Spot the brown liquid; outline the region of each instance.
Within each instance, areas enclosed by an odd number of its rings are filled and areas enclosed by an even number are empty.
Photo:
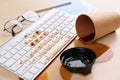
[[[45,74],[41,74],[39,78],[39,75],[36,80],[48,80],[47,73],[43,73]]]
[[[58,56],[47,68],[43,71],[44,72],[40,74],[36,79],[37,80],[72,80],[81,79],[81,78],[85,80],[89,80],[89,79],[92,75],[91,74],[93,73],[89,74],[89,77],[84,76],[80,74],[74,74],[73,76],[73,73],[65,69],[62,65],[60,61],[60,56]],[[108,46],[100,43],[94,42],[96,43],[90,44],[83,44],[79,39],[75,39],[67,48],[76,47],[86,47],[91,49],[96,53],[97,57],[98,57],[108,50],[110,48]]]
[[[93,33],[91,34],[80,38],[85,42],[87,42],[92,41],[95,36],[95,33]]]
[[[91,44],[86,44],[82,43],[79,39],[75,39],[74,43],[75,47],[85,47],[91,49],[95,52],[97,57],[98,57],[103,54],[103,53],[109,49],[110,48],[106,45],[96,42],[95,42]]]

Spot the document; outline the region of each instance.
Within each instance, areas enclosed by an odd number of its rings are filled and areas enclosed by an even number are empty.
[[[72,15],[78,15],[82,13],[88,13],[92,12],[95,8],[95,7],[86,3],[85,1],[81,0],[59,0],[51,4],[54,5],[67,2],[71,2],[71,4],[64,6],[59,7],[55,9],[57,9],[60,10]]]

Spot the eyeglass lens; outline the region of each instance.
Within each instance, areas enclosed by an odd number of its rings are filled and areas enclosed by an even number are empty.
[[[31,21],[36,21],[39,17],[39,16],[36,12],[32,11],[28,11],[24,13],[23,16],[26,20]]]
[[[20,22],[17,20],[13,20],[15,19],[9,21],[5,24],[5,28],[8,32],[12,33],[12,30],[16,33],[20,32],[22,30],[22,26],[21,22]]]

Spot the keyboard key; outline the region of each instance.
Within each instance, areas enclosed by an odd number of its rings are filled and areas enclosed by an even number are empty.
[[[56,37],[55,37],[51,40],[55,43],[56,43],[60,40]]]
[[[70,25],[66,26],[70,29],[74,27],[75,26]]]
[[[48,57],[47,56],[43,56],[40,60],[40,62],[44,64],[45,65],[48,61]]]
[[[12,44],[10,45],[13,46],[13,47],[17,45],[19,43],[16,41]]]
[[[16,54],[24,55],[26,52],[24,49],[22,49]]]
[[[18,50],[22,49],[23,46],[19,44],[20,45],[18,45],[14,48]]]
[[[60,26],[61,28],[65,28],[66,25],[65,24],[61,24]]]
[[[18,40],[17,38],[17,41],[18,43],[22,41],[23,40],[21,36],[21,39],[20,36]]]
[[[66,18],[65,17],[61,17],[60,20],[64,21]]]
[[[17,71],[22,65],[28,61],[28,58],[25,56],[24,56],[13,65],[12,66],[10,69],[13,71]]]
[[[34,67],[30,68],[29,72],[33,74],[36,74],[39,70],[39,69],[33,66]]]
[[[21,75],[22,75],[33,65],[29,62],[27,62],[21,67],[19,68],[21,69],[18,69],[17,73]]]
[[[71,17],[67,18],[67,22],[68,21],[72,22],[75,18],[73,16],[69,16]]]
[[[9,51],[9,50],[13,48],[11,47],[13,46],[9,45],[4,48],[8,51]]]
[[[10,59],[6,62],[5,61],[4,66],[9,67],[15,63],[16,61],[16,60],[12,58]]]
[[[62,14],[64,13],[59,12],[57,15],[60,17],[65,14]]]
[[[63,37],[66,33],[65,31],[61,31],[60,33]]]
[[[63,36],[59,33],[57,36],[56,34],[56,38],[61,39]]]
[[[19,51],[18,50],[14,48],[11,50],[10,49],[10,53],[15,54]]]
[[[43,40],[39,43],[43,46],[46,45],[47,41]]]
[[[32,47],[28,45],[26,45],[23,49],[27,51],[29,51]]]
[[[22,57],[20,54],[16,54],[12,57],[17,60]]]
[[[0,58],[0,63],[3,64],[6,60],[7,62],[7,59],[3,57]]]
[[[51,49],[51,46],[47,44],[44,48],[44,49],[48,51],[49,50]]]
[[[44,64],[38,61],[34,66],[39,69],[43,68],[44,66]]]
[[[75,35],[74,34],[69,32],[69,33],[66,34],[66,37],[70,39],[71,38]]]
[[[2,49],[0,53],[1,56],[7,53],[7,51],[5,50],[2,51]]]
[[[35,32],[38,36],[41,32],[40,30],[36,30]]]
[[[47,53],[47,52],[44,48],[40,50],[40,53],[43,55]]]
[[[69,24],[69,20],[68,22],[67,20],[63,22],[63,24],[68,25]]]
[[[64,32],[68,32],[69,30],[69,28],[64,28],[63,30]]]
[[[48,37],[52,38],[56,35],[54,33],[50,33],[48,36]]]
[[[28,72],[27,71],[24,75],[24,76],[27,80],[31,80],[31,79],[34,75],[32,73]]]
[[[13,56],[12,55],[10,52],[9,52],[7,53],[3,56],[7,59],[8,59]]]
[[[43,56],[43,54],[39,52],[35,54],[35,56],[38,60],[39,59]]]
[[[28,43],[30,43],[25,40],[24,39],[21,43],[22,46],[24,46],[28,44]]]
[[[49,42],[52,38],[48,36],[45,38],[45,41]]]
[[[26,57],[31,58],[35,55],[34,54],[33,52],[28,52],[27,54],[26,52]]]
[[[50,45],[52,47],[56,44],[52,41],[51,41],[47,43],[49,44],[47,45]]]
[[[37,29],[41,31],[41,32],[45,30],[45,28],[41,27],[40,27]]]
[[[41,49],[43,47],[39,44],[38,43],[36,47],[39,49]]]

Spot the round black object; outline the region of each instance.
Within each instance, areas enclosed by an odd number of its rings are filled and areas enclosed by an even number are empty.
[[[82,47],[74,47],[76,48],[71,48],[67,50],[64,51],[60,56],[60,60],[63,66],[68,70],[72,72],[77,73],[87,74],[91,72],[92,65],[94,64],[96,58],[96,54],[90,49]]]

